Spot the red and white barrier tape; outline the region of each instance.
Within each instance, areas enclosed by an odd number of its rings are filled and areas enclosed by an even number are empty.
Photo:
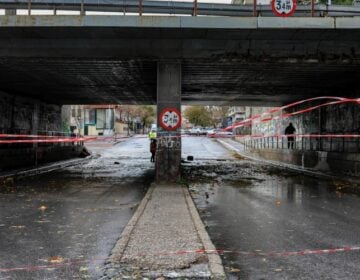
[[[0,140],[0,144],[22,144],[45,143],[64,143],[85,142],[99,140],[105,141],[108,140],[113,140],[116,138],[110,138],[88,137],[81,137],[77,138],[67,138],[45,139],[33,139],[11,140]],[[265,138],[263,139],[270,138],[285,138],[287,137],[316,138],[360,138],[360,134],[299,134],[287,135],[279,134],[277,135],[235,135],[236,138],[249,138],[258,139]],[[171,138],[172,139],[188,137],[192,137],[188,135],[171,135],[169,136],[160,136],[156,138],[158,140]],[[234,136],[232,135],[220,135],[222,134],[216,135],[210,135],[207,137],[214,138],[229,138]],[[142,137],[136,137],[139,138],[147,138],[147,136]],[[126,137],[120,137],[115,139],[121,139]]]
[[[263,138],[279,138],[296,137],[301,138],[299,137],[306,138],[360,138],[360,134],[290,134],[279,134],[277,135],[237,135],[234,137],[239,138],[254,138],[258,139]]]
[[[271,252],[265,252],[257,251],[253,252],[243,251],[236,251],[220,249],[214,250],[206,250],[202,249],[192,250],[183,250],[166,252],[148,253],[142,253],[134,255],[136,256],[161,256],[172,255],[195,254],[231,254],[249,256],[254,257],[258,256],[265,257],[287,257],[294,256],[317,255],[330,254],[343,252],[360,251],[360,246],[349,246],[345,247],[326,249],[307,250],[297,251]],[[46,269],[50,269],[59,268],[67,266],[88,263],[100,262],[105,261],[108,257],[100,257],[87,260],[66,260],[60,263],[51,264],[47,265],[38,265],[17,267],[7,268],[0,268],[0,272],[26,271],[30,271]]]
[[[38,139],[18,140],[0,140],[0,144],[13,144],[20,143],[24,144],[39,143],[63,143],[80,142],[91,141],[97,139],[95,138],[86,138],[80,137],[82,138],[69,138],[49,139]]]
[[[313,110],[318,109],[325,106],[347,103],[358,103],[360,106],[360,98],[355,98],[333,97],[326,96],[320,97],[311,98],[295,102],[278,108],[272,109],[259,115],[252,116],[252,117],[247,119],[240,122],[235,123],[232,125],[225,128],[228,131],[239,127],[250,126],[253,121],[257,121],[266,122],[275,119],[282,119],[290,117],[296,115],[312,111]],[[319,105],[314,106],[294,112],[285,114],[281,114],[280,116],[271,116],[272,114],[280,112],[285,109],[287,109],[303,103],[309,102],[317,100],[321,100],[324,99],[332,99],[336,101],[327,102]],[[270,114],[270,116],[262,119],[260,118],[265,116]]]

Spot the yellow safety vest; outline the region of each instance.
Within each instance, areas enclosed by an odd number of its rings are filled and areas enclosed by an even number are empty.
[[[149,134],[149,138],[152,139],[156,139],[156,132],[150,132]]]

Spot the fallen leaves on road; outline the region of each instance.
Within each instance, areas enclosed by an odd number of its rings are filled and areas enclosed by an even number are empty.
[[[3,182],[4,186],[12,186],[10,187],[14,186],[14,178],[10,177],[6,177],[8,178],[5,178]]]
[[[23,229],[27,227],[24,225],[14,225],[9,227],[11,228],[9,229]]]
[[[48,220],[37,220],[33,222],[41,224],[45,223],[49,223],[52,221]]]
[[[38,210],[43,211],[44,211],[48,208],[44,205],[43,205],[39,207]]]
[[[60,256],[52,256],[54,257],[50,257],[48,260],[48,262],[53,263],[62,263],[66,260]]]
[[[79,269],[79,272],[87,272],[88,271],[88,267],[81,266]]]

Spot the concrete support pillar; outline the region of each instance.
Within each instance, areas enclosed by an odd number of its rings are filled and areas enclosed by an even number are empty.
[[[175,130],[169,131],[162,128],[160,122],[160,116],[164,109],[169,108],[174,108],[181,112],[181,63],[176,61],[169,62],[158,62],[157,69],[157,118],[158,124],[157,139],[156,166],[156,182],[176,182],[180,177],[181,153],[181,126]]]
[[[5,9],[5,15],[16,15],[16,9]]]

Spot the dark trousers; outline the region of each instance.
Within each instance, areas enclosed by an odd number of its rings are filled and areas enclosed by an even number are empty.
[[[294,137],[289,137],[287,138],[288,140],[288,149],[294,149]]]
[[[155,152],[151,152],[151,162],[155,162]]]

